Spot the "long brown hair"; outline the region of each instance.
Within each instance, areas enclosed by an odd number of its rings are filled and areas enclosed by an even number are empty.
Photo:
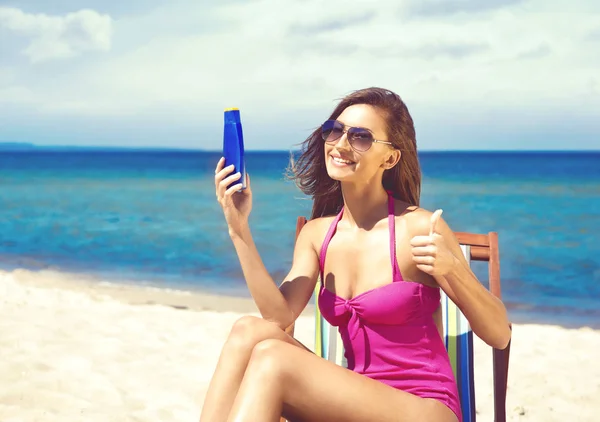
[[[392,193],[393,197],[404,201],[412,205],[419,205],[421,184],[421,172],[417,154],[414,124],[406,105],[398,95],[391,91],[381,88],[373,87],[355,91],[343,98],[328,119],[337,119],[342,112],[349,106],[357,104],[364,104],[373,106],[384,112],[386,120],[388,140],[393,143],[393,147],[401,151],[401,159],[394,167],[384,172],[382,183],[384,188]],[[291,163],[291,177],[302,191],[313,198],[313,206],[311,218],[315,218],[337,214],[343,206],[343,200],[340,183],[330,178],[326,169],[324,151],[324,143],[319,126],[301,145],[301,154],[296,161]]]

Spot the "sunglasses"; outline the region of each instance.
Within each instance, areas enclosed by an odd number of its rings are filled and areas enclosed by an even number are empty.
[[[357,127],[347,127],[342,123],[336,120],[328,120],[321,125],[322,138],[327,143],[334,143],[346,133],[348,141],[351,147],[357,151],[364,152],[370,149],[373,143],[380,143],[389,145],[393,145],[390,141],[375,140],[371,131],[365,128]]]

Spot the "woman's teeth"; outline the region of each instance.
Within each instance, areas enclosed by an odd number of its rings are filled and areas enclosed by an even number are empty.
[[[348,160],[346,160],[336,157],[332,157],[333,161],[337,162],[335,163],[346,164],[353,164],[353,162]]]

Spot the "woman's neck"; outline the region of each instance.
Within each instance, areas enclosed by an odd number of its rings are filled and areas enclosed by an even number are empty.
[[[342,183],[341,189],[344,202],[344,218],[353,226],[367,230],[371,228],[388,214],[388,194],[384,189],[380,182],[376,185],[364,185],[360,186],[347,184]]]

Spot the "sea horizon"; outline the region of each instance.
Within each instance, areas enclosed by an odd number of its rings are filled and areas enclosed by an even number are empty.
[[[207,149],[205,148],[194,148],[186,146],[151,146],[147,145],[135,146],[119,145],[121,146],[105,145],[69,145],[51,144],[47,145],[25,142],[20,142],[0,141],[0,151],[10,151],[53,150],[72,150],[76,151],[83,150],[95,151],[104,150],[110,151],[114,150],[119,151],[146,151],[201,152],[212,153],[219,152],[222,150],[218,148]],[[536,153],[600,153],[600,148],[594,149],[448,149],[426,149],[418,147],[418,152],[431,153],[521,153],[525,154]],[[272,149],[246,148],[244,152],[255,153],[253,152],[264,153],[278,153],[301,152],[300,148],[292,149]]]

